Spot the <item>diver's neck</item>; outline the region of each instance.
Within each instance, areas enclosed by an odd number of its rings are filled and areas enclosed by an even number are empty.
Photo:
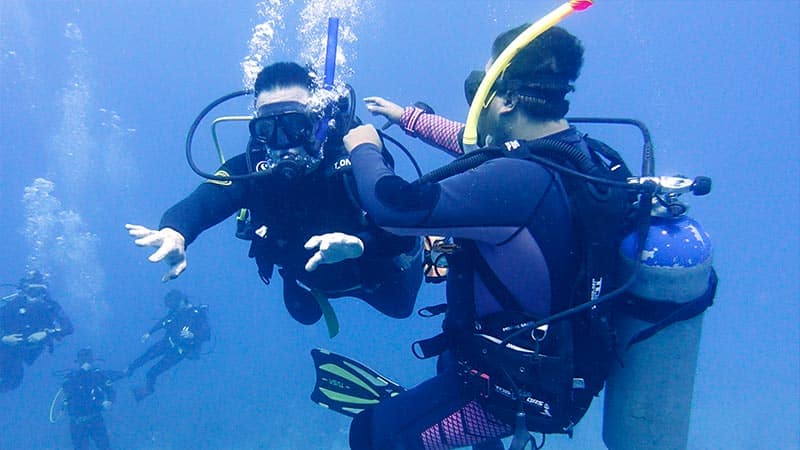
[[[543,138],[563,131],[569,128],[569,123],[564,119],[557,120],[548,120],[544,121],[536,120],[522,120],[514,128],[514,139],[521,140],[531,140]]]

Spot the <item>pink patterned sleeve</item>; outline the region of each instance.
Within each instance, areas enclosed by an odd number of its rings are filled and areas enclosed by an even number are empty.
[[[400,126],[404,129],[406,133],[419,139],[454,156],[459,156],[463,154],[463,150],[460,148],[459,139],[460,132],[465,127],[462,123],[450,120],[438,115],[425,113],[422,109],[414,107],[406,107],[400,119]]]

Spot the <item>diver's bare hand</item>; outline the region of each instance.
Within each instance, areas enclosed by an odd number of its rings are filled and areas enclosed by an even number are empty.
[[[305,266],[305,271],[312,272],[321,264],[333,264],[348,259],[358,258],[364,253],[364,245],[362,240],[358,237],[339,232],[335,232],[312,236],[304,245],[305,250],[316,250],[314,254],[308,260]]]
[[[135,238],[134,243],[139,246],[159,247],[156,251],[148,257],[148,260],[155,263],[162,261],[166,262],[170,267],[169,271],[161,279],[165,282],[176,278],[187,268],[187,259],[185,249],[185,239],[183,235],[177,231],[171,228],[164,228],[160,230],[153,230],[140,225],[126,224],[125,227],[128,231],[129,235]]]
[[[27,342],[34,344],[38,343],[45,339],[48,335],[49,334],[45,331],[40,331],[33,333],[27,337]]]
[[[193,339],[195,335],[192,331],[190,331],[188,326],[184,326],[181,330],[180,332],[180,336],[185,339]]]
[[[343,142],[348,152],[352,152],[353,149],[358,146],[365,143],[370,143],[382,150],[382,142],[374,126],[368,124],[356,127],[350,130],[347,135],[344,135]]]
[[[404,111],[404,108],[395,103],[378,96],[373,96],[364,98],[365,105],[368,111],[369,111],[374,115],[379,115],[385,117],[389,122],[382,128],[384,129],[393,124],[399,124]]]
[[[15,334],[6,335],[4,336],[0,339],[3,343],[7,345],[14,346],[18,344],[19,342],[23,341],[23,335],[19,333],[15,333]]]

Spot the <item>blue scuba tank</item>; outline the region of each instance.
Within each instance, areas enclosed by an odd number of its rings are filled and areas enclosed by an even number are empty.
[[[608,448],[614,450],[653,449],[658,450],[687,448],[691,404],[704,309],[710,304],[716,282],[712,269],[712,246],[709,236],[698,222],[685,215],[674,217],[652,217],[641,258],[637,258],[638,232],[633,232],[624,239],[619,249],[626,278],[636,269],[636,278],[628,292],[633,296],[615,322],[623,368],[616,364],[606,382],[604,407],[603,438]],[[634,345],[627,344],[638,337],[644,339]]]

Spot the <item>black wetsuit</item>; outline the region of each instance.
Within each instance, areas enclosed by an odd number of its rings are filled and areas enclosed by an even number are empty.
[[[315,319],[305,322],[303,309],[311,302],[316,305],[310,293],[297,282],[330,298],[349,296],[362,299],[387,316],[402,318],[411,314],[422,278],[420,239],[393,235],[376,226],[355,204],[347,190],[344,177],[349,168],[349,160],[343,156],[341,146],[329,146],[325,148],[326,157],[315,171],[289,182],[274,175],[255,180],[226,182],[209,181],[201,185],[188,197],[164,213],[159,228],[170,227],[183,234],[188,246],[201,233],[243,208],[250,209],[251,219],[246,238],[252,240],[249,256],[256,259],[262,279],[268,282],[275,266],[279,267],[284,283],[284,297],[288,309],[296,319],[304,323],[313,323]],[[339,232],[359,237],[364,243],[364,254],[358,258],[331,264],[320,264],[314,272],[308,272],[303,268],[314,252],[303,247],[311,236]],[[222,175],[240,175],[248,173],[245,155],[239,155],[226,162],[216,173]],[[259,166],[256,153],[253,163],[256,171]]]
[[[62,385],[67,411],[70,418],[70,430],[72,443],[75,449],[88,449],[92,440],[98,449],[110,449],[108,434],[102,414],[104,401],[113,402],[115,398],[115,392],[111,384],[124,376],[124,372],[95,369],[86,370],[80,369],[68,373]]]
[[[52,352],[54,340],[59,340],[73,332],[73,325],[59,304],[48,297],[34,301],[29,300],[25,294],[18,294],[3,305],[0,309],[0,337],[16,334],[21,334],[22,341],[13,346],[0,342],[0,393],[15,389],[21,383],[24,373],[23,364],[32,365],[46,347]],[[28,336],[41,331],[46,331],[48,335],[45,339],[34,344],[27,342]]]
[[[411,185],[396,176],[376,147],[370,144],[361,144],[350,155],[362,205],[378,224],[396,234],[453,236],[461,248],[448,258],[446,331],[474,330],[474,323],[493,320],[501,324],[518,323],[522,319],[547,317],[570,295],[579,265],[573,220],[567,196],[558,174],[543,166],[523,159],[501,158],[488,161],[476,168],[435,183]],[[467,386],[451,353],[447,352],[440,358],[437,376],[360,414],[352,422],[350,438],[353,449],[446,449],[472,445],[511,435],[514,425],[514,411],[502,411],[485,401],[476,389]],[[579,134],[573,128],[548,137],[586,148]],[[506,300],[492,287],[501,284],[523,311],[510,314]],[[490,281],[479,263],[482,259],[494,274],[495,280]],[[485,333],[497,331],[486,327]],[[464,349],[469,344],[457,343]]]
[[[131,363],[128,367],[128,375],[149,361],[159,357],[164,356],[148,370],[146,376],[146,393],[152,392],[158,376],[187,357],[195,357],[200,348],[201,343],[210,339],[210,329],[206,313],[207,308],[203,306],[190,306],[172,311],[163,319],[151,328],[147,333],[152,334],[164,328],[165,334],[161,339],[149,347],[147,351]],[[190,338],[185,338],[180,335],[184,328],[194,335]]]

